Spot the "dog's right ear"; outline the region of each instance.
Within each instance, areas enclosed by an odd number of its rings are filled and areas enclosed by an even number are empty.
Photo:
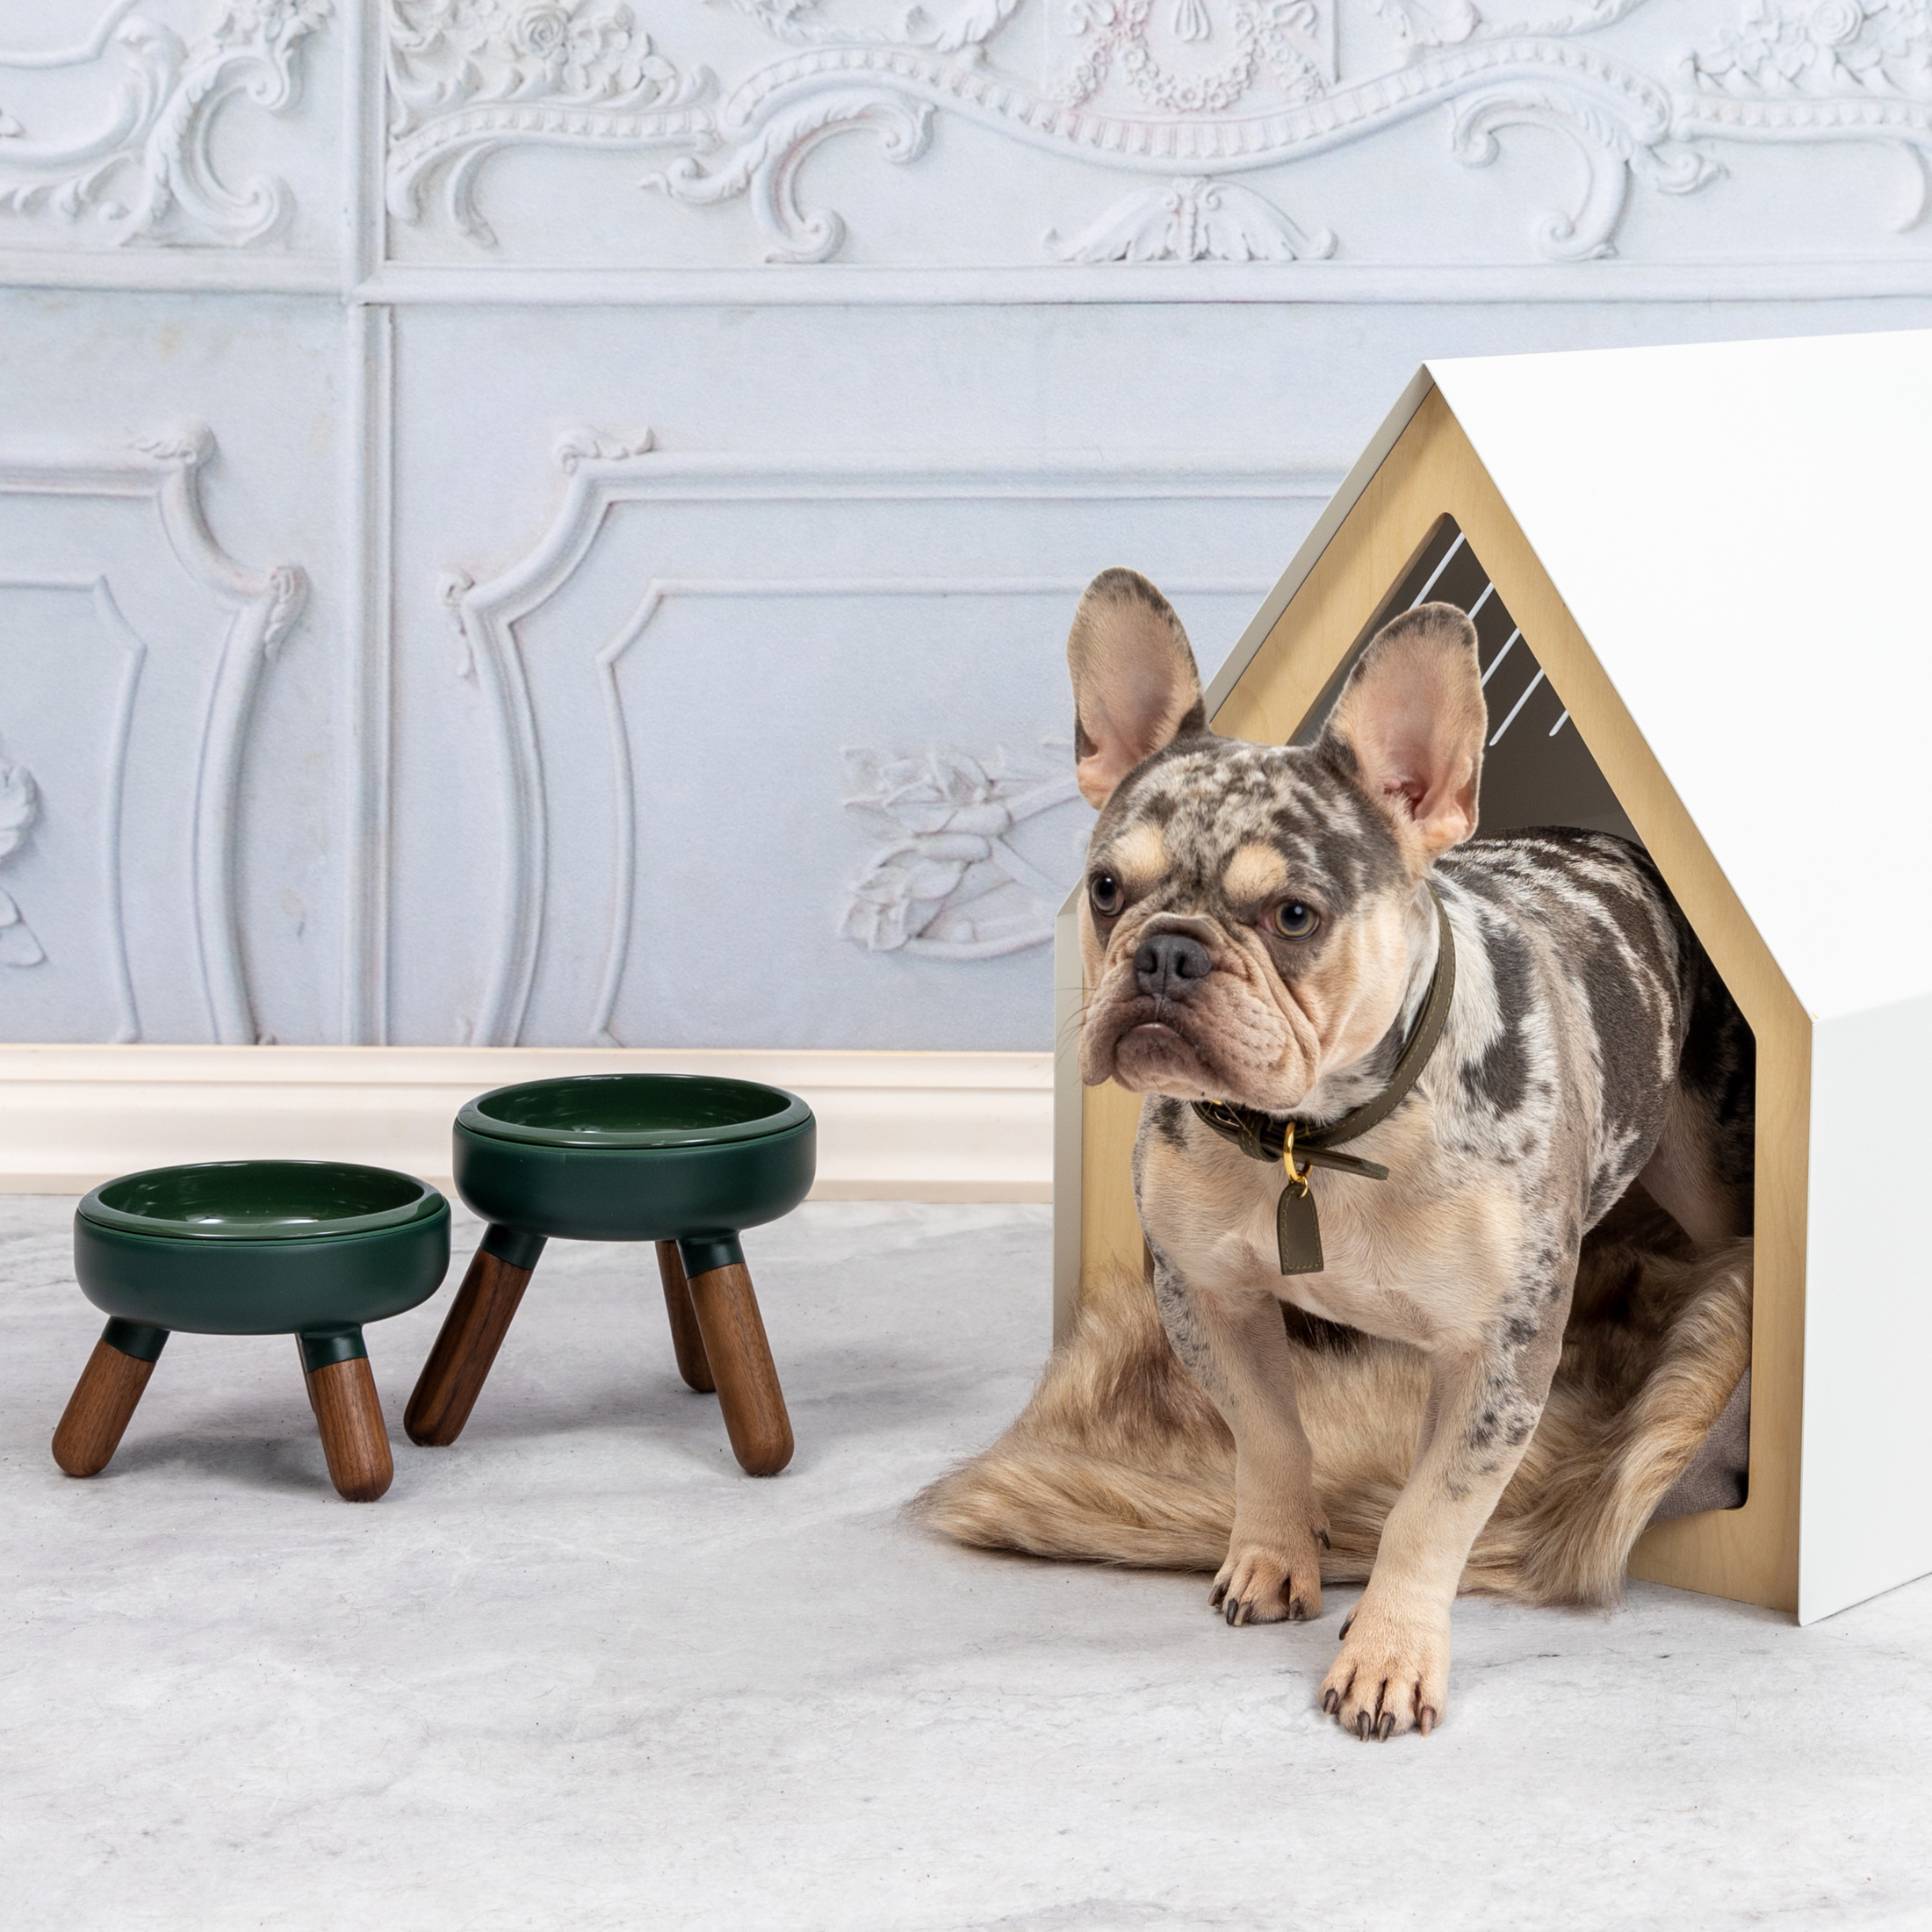
[[[1458,607],[1437,602],[1417,607],[1388,624],[1377,633],[1352,669],[1324,727],[1321,743],[1344,758],[1363,788],[1389,816],[1419,875],[1438,855],[1474,835],[1478,823],[1478,795],[1487,720],[1474,626]]]
[[[1097,575],[1082,597],[1069,635],[1068,659],[1075,700],[1077,780],[1081,793],[1096,809],[1104,805],[1121,780],[1138,764],[1182,735],[1206,732],[1205,712],[1199,675],[1185,631],[1170,604],[1151,582],[1131,570],[1113,567]]]

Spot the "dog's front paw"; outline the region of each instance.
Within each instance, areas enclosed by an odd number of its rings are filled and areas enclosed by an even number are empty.
[[[1445,1707],[1450,1647],[1447,1618],[1387,1611],[1365,1598],[1344,1628],[1342,1649],[1325,1677],[1320,1694],[1321,1707],[1361,1739],[1386,1739],[1415,1727],[1426,1736],[1439,1722]]]
[[[1310,1530],[1298,1538],[1263,1542],[1236,1537],[1215,1579],[1209,1607],[1221,1611],[1229,1625],[1308,1619],[1320,1615],[1323,1608],[1317,1538],[1326,1540],[1324,1530]]]

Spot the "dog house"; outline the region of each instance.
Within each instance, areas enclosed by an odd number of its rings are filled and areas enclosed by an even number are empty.
[[[1389,615],[1428,598],[1460,603],[1477,623],[1489,714],[1481,829],[1559,822],[1621,832],[1646,844],[1754,1029],[1757,1048],[1755,1276],[1748,1498],[1741,1506],[1652,1525],[1631,1559],[1634,1575],[1818,1618],[1932,1569],[1932,1514],[1922,1496],[1932,1453],[1932,1249],[1921,1215],[1932,1186],[1932,892],[1922,853],[1932,750],[1932,619],[1920,580],[1932,541],[1932,333],[1436,362],[1419,371],[1208,689],[1208,717],[1221,734],[1277,744],[1310,739],[1355,654]],[[1142,1248],[1128,1169],[1141,1097],[1080,1085],[1072,1041],[1082,993],[1075,892],[1056,926],[1056,1330],[1063,1334],[1078,1303],[1140,1275]]]

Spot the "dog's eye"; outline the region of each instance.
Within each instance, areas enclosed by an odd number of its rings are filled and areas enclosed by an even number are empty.
[[[1102,872],[1094,875],[1090,881],[1089,890],[1092,906],[1096,913],[1104,918],[1112,918],[1121,912],[1124,904],[1124,893],[1118,879],[1109,873]]]
[[[1305,939],[1313,933],[1318,922],[1318,916],[1310,907],[1299,901],[1289,901],[1278,905],[1271,915],[1272,927],[1279,935],[1290,939]]]

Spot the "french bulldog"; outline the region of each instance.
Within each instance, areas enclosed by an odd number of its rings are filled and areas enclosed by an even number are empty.
[[[1388,623],[1361,653],[1314,744],[1284,748],[1213,736],[1191,647],[1171,606],[1144,577],[1114,568],[1087,588],[1069,636],[1079,789],[1099,811],[1086,862],[1081,932],[1088,995],[1078,1042],[1082,1078],[1144,1092],[1133,1178],[1162,1323],[1174,1351],[1222,1416],[1236,1444],[1234,1527],[1210,1599],[1230,1626],[1319,1616],[1327,1521],[1316,1496],[1283,1308],[1421,1351],[1429,1384],[1419,1446],[1318,1701],[1360,1739],[1432,1730],[1446,1713],[1453,1601],[1467,1557],[1539,1424],[1561,1345],[1584,1235],[1636,1184],[1701,1246],[1749,1232],[1753,1143],[1753,1044],[1741,1013],[1644,851],[1616,837],[1562,829],[1476,836],[1487,717],[1473,624],[1453,605],[1427,603]],[[1454,984],[1434,1048],[1399,1103],[1345,1150],[1388,1175],[1255,1159],[1208,1117],[1234,1114],[1316,1136],[1391,1086],[1438,976],[1446,924]],[[1277,1216],[1285,1188],[1306,1187],[1319,1215],[1320,1267],[1290,1274]]]

